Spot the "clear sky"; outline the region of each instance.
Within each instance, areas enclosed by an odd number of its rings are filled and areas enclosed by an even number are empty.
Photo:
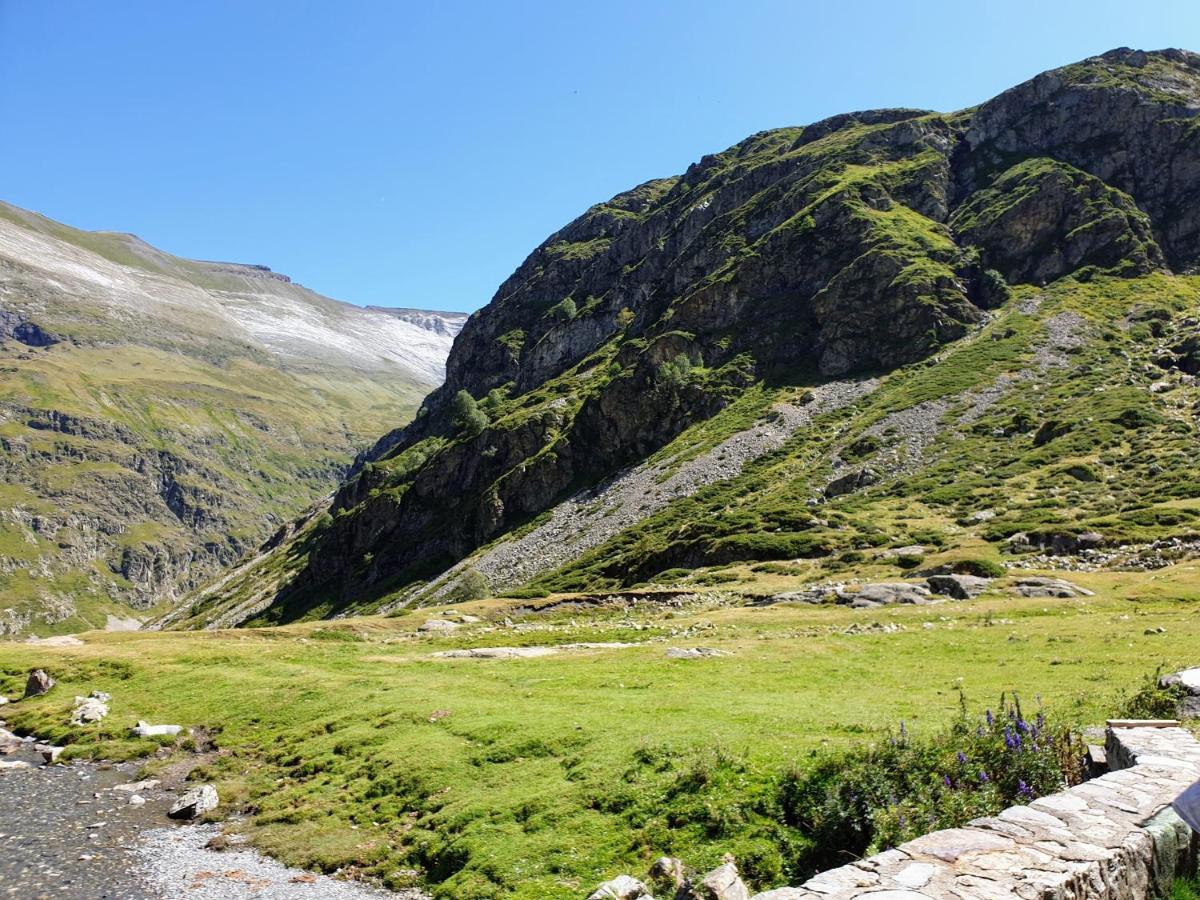
[[[0,198],[81,227],[128,231],[179,255],[266,264],[325,294],[357,303],[469,310],[482,306],[536,244],[592,204],[645,180],[680,172],[691,162],[764,128],[805,123],[842,111],[897,105],[953,110],[974,104],[1041,71],[1118,46],[1200,48],[1200,4],[1193,0],[947,0],[943,2],[836,0],[505,2],[238,0],[0,0]]]

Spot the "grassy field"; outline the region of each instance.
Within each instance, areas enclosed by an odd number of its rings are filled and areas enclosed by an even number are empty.
[[[222,815],[243,811],[251,815],[231,827],[247,831],[258,846],[290,862],[328,870],[344,867],[396,886],[424,882],[441,898],[576,897],[618,872],[644,873],[651,860],[668,852],[701,869],[731,851],[759,888],[792,881],[788,849],[806,840],[779,820],[779,780],[827,752],[884,739],[903,719],[910,734],[932,733],[956,714],[961,688],[974,712],[996,706],[1002,692],[1018,691],[1029,706],[1041,701],[1052,718],[1077,726],[1103,722],[1154,669],[1200,662],[1200,565],[1187,563],[1155,573],[1068,575],[1098,593],[1075,600],[1020,600],[999,589],[975,601],[859,612],[839,607],[733,605],[717,594],[674,610],[659,604],[592,610],[493,600],[458,608],[483,619],[442,637],[419,634],[416,627],[444,610],[222,633],[87,633],[80,648],[0,644],[0,690],[13,697],[30,667],[43,666],[61,680],[50,695],[6,707],[10,726],[70,743],[68,756],[137,757],[157,746],[124,737],[136,719],[201,727],[219,749],[192,777],[214,780],[223,798]],[[430,654],[457,647],[552,645],[586,641],[635,642],[625,649],[569,650],[533,659],[443,659]],[[112,714],[98,730],[66,726],[72,696],[98,689],[112,693]],[[703,659],[670,659],[666,647],[716,647],[730,655]]]

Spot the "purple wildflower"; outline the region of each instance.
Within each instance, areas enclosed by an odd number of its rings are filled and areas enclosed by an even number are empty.
[[[968,761],[966,754],[960,750],[957,753],[957,759],[960,765],[966,765]]]
[[[979,778],[980,782],[984,784],[988,783],[991,780],[985,770],[981,770],[979,774]]]
[[[992,727],[994,724],[994,716],[991,710],[987,708],[986,713],[986,720],[989,727]]]
[[[1034,794],[1030,786],[1026,784],[1023,779],[1019,779],[1018,784],[1018,794],[1025,799],[1031,800],[1034,798]]]

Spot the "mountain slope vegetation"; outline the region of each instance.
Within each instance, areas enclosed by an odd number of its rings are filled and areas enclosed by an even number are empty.
[[[335,486],[353,458],[384,425],[410,417],[424,393],[439,382],[453,331],[438,332],[381,312],[371,312],[321,297],[260,266],[200,262],[172,257],[127,234],[82,231],[0,203],[0,472],[0,633],[71,631],[142,617],[234,561]]]
[[[294,538],[197,597],[168,621],[195,624],[274,622],[404,606],[488,590],[536,594],[656,583],[759,585],[765,573],[806,583],[888,558],[907,544],[934,563],[977,554],[993,564],[1094,529],[1109,543],[1148,542],[1185,532],[1192,517],[1193,366],[1200,253],[1200,57],[1187,52],[1118,50],[1037,77],[974,109],[950,115],[906,109],[847,114],[809,126],[764,132],[698,162],[677,178],[652,181],[594,207],[543,243],[467,324],[447,364],[447,383],[428,397],[414,422],[380,440],[322,515],[310,517]],[[872,574],[896,573],[896,565],[879,563]]]

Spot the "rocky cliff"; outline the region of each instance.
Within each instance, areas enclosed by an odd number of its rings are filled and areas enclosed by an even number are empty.
[[[806,126],[762,132],[692,165],[682,176],[650,181],[594,207],[541,244],[463,328],[448,359],[446,383],[427,398],[413,423],[382,438],[322,515],[302,526],[284,550],[258,560],[173,621],[277,620],[431,600],[465,586],[542,590],[693,578],[697,568],[812,558],[828,560],[886,542],[883,512],[863,505],[901,496],[928,503],[955,452],[968,452],[993,475],[1009,464],[1022,473],[1058,462],[1044,449],[1085,457],[1162,429],[1191,433],[1147,387],[1162,375],[1151,355],[1187,356],[1200,251],[1200,55],[1118,50],[1036,77],[973,109],[951,114],[904,108],[851,113]],[[948,520],[984,511],[976,535],[995,544],[1007,537],[984,486],[946,499]],[[1111,485],[1106,498],[1038,518],[1011,508],[1011,524],[1066,525],[1120,506]],[[1071,402],[1080,421],[1051,413]],[[899,527],[895,541],[920,529]]]
[[[410,417],[423,395],[443,378],[444,360],[453,336],[435,313],[418,322],[325,299],[263,266],[200,262],[172,257],[130,235],[80,231],[12,206],[0,204],[0,569],[0,634],[106,626],[109,615],[122,620],[173,600],[260,544],[273,530],[338,485],[354,457],[385,426]]]

